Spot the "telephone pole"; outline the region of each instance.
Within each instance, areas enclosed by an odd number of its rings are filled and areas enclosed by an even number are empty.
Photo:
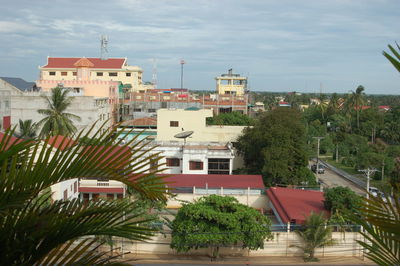
[[[378,170],[376,169],[367,167],[369,168],[360,170],[359,171],[364,173],[366,175],[367,179],[367,193],[366,198],[369,199],[370,182],[370,178],[371,174],[372,174]]]
[[[183,76],[184,72],[183,71],[183,67],[186,62],[182,59],[180,62],[181,66],[181,89],[183,89]]]
[[[314,137],[312,138],[317,139],[317,159],[316,172],[318,176],[319,173],[319,158],[320,144],[320,140],[325,138],[323,137]]]

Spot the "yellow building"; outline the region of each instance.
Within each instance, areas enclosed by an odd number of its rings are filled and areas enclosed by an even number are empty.
[[[232,69],[229,69],[227,74],[223,74],[220,76],[215,78],[216,80],[216,90],[218,94],[231,94],[239,96],[241,96],[245,94],[247,89],[247,77],[240,76],[240,74],[233,74]]]
[[[53,81],[83,81],[114,82],[122,82],[129,91],[141,91],[143,92],[149,89],[153,86],[143,85],[142,78],[143,70],[137,66],[128,66],[126,58],[111,58],[107,59],[93,58],[72,58],[48,57],[46,65],[39,67],[40,71],[40,80],[37,81],[38,85]],[[46,86],[40,86],[44,89],[46,89]]]

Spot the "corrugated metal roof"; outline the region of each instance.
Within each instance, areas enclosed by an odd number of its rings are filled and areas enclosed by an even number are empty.
[[[15,87],[22,91],[30,91],[36,85],[35,82],[28,82],[20,78],[10,77],[0,77],[0,79],[1,79]]]

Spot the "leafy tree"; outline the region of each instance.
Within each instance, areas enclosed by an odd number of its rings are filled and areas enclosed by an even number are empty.
[[[326,227],[327,222],[324,217],[323,213],[318,214],[312,213],[307,217],[305,222],[301,230],[296,230],[295,233],[303,240],[303,245],[293,245],[303,250],[304,254],[304,261],[319,261],[315,256],[315,249],[321,247],[334,244],[332,237],[332,227]]]
[[[361,197],[349,188],[347,187],[342,187],[338,186],[340,187],[328,188],[324,191],[324,207],[332,213],[332,214],[338,211],[342,214],[349,212],[355,212],[356,208],[360,206],[361,202]]]
[[[256,210],[252,208],[239,203],[235,198],[227,196],[210,195],[206,197],[201,198],[194,203],[185,204],[178,212],[175,219],[172,223],[172,235],[171,248],[175,249],[179,252],[186,252],[192,249],[205,248],[210,247],[212,250],[212,257],[217,258],[219,254],[219,247],[228,247],[233,245],[252,250],[256,250],[263,247],[264,241],[272,239],[272,235],[270,231],[271,221],[265,216]]]
[[[38,128],[37,124],[36,123],[32,123],[32,120],[24,120],[19,119],[19,133],[15,134],[17,135],[17,137],[25,139],[31,139],[36,137],[36,132]]]
[[[254,126],[245,129],[243,134],[238,138],[237,147],[238,151],[243,155],[246,168],[249,173],[254,173],[263,174],[265,184],[306,184],[311,185],[315,183],[315,177],[308,168],[308,160],[306,152],[306,133],[304,124],[302,122],[300,111],[290,108],[278,108],[269,112],[265,113],[256,121]]]
[[[210,125],[229,125],[248,126],[253,124],[253,119],[246,115],[236,111],[228,113],[222,113],[216,116],[207,118],[207,124]]]
[[[137,203],[125,199],[112,201],[91,201],[85,204],[78,199],[67,201],[57,200],[49,204],[50,194],[44,192],[51,186],[60,182],[74,178],[94,177],[120,181],[144,197],[157,201],[166,201],[165,185],[162,179],[154,177],[155,168],[148,165],[149,160],[158,159],[158,155],[148,155],[150,148],[143,144],[130,141],[122,147],[115,144],[119,132],[100,133],[101,128],[94,136],[99,139],[98,145],[86,146],[74,140],[63,139],[61,143],[66,143],[69,148],[55,151],[48,143],[49,137],[42,141],[36,140],[15,140],[11,138],[13,131],[7,131],[0,141],[0,240],[2,244],[0,251],[1,264],[16,265],[91,265],[104,263],[109,260],[97,251],[99,236],[116,236],[134,240],[148,239],[155,232],[146,225],[147,219],[143,218],[144,210],[140,210]],[[114,156],[105,160],[111,152]],[[93,133],[89,131],[86,137]],[[76,245],[73,249],[70,245]]]
[[[61,87],[56,87],[51,90],[51,97],[45,97],[46,101],[47,101],[48,109],[39,109],[38,113],[46,116],[38,122],[38,125],[42,127],[40,134],[41,137],[48,136],[53,136],[60,135],[67,136],[71,135],[77,131],[76,127],[74,125],[72,120],[80,121],[80,117],[74,114],[65,112],[71,104],[73,98],[68,96],[69,90]]]

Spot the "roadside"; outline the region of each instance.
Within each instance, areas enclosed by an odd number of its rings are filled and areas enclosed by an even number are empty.
[[[229,257],[221,258],[215,261],[211,261],[209,257],[205,256],[175,255],[152,255],[127,255],[125,259],[132,259],[131,263],[134,265],[142,265],[153,264],[160,265],[167,264],[172,265],[176,264],[197,265],[201,264],[202,265],[377,265],[366,259],[364,260],[357,257],[342,257],[344,256],[321,257],[319,262],[304,262],[302,257],[289,257],[273,256],[251,257]]]

